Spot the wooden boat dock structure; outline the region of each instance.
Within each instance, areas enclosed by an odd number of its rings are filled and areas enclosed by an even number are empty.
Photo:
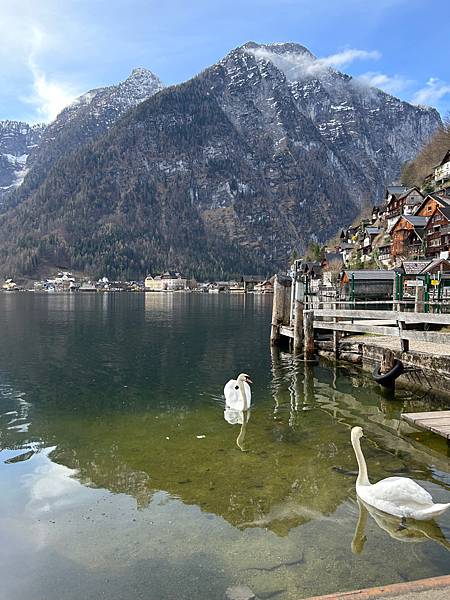
[[[315,362],[317,352],[330,358],[346,360],[371,370],[379,363],[386,348],[390,348],[405,365],[405,374],[400,377],[407,384],[407,379],[429,392],[431,396],[443,393],[450,394],[450,306],[425,301],[421,293],[422,289],[418,286],[416,298],[408,302],[389,300],[361,302],[340,301],[328,298],[323,301],[305,296],[303,280],[292,277],[276,276],[274,283],[274,290],[270,340],[273,347],[286,341],[299,359],[308,362]],[[404,415],[404,420],[411,425],[434,432],[450,441],[450,410],[430,413],[414,413]]]
[[[445,411],[437,411],[414,413],[403,413],[401,416],[404,421],[415,427],[438,434],[447,439],[447,443],[450,443],[450,410]]]

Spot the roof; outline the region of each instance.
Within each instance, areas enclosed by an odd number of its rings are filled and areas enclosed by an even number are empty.
[[[437,258],[429,263],[427,267],[423,270],[423,273],[431,272],[432,271],[442,263],[446,263],[449,267],[450,269],[450,263],[448,259],[441,258]]]
[[[401,266],[403,270],[406,275],[415,274],[419,274],[430,264],[431,260],[419,260],[417,261],[402,261]]]
[[[351,243],[347,242],[343,242],[339,244],[339,248],[342,250],[353,249],[355,248],[355,245]]]
[[[389,281],[394,279],[395,275],[395,271],[391,270],[390,271],[386,270],[347,270],[342,273],[346,273],[351,280],[352,274],[353,274],[355,280],[385,280]]]
[[[366,227],[365,230],[367,234],[372,235],[376,235],[381,232],[380,228],[376,227]]]
[[[443,216],[450,220],[450,205],[448,206],[440,207],[437,209],[441,212]]]
[[[246,283],[258,283],[263,282],[266,280],[266,276],[258,275],[245,275],[241,277],[241,282]]]
[[[403,218],[415,227],[425,227],[428,221],[428,217],[411,215],[403,215]]]
[[[412,187],[408,189],[407,190],[407,191],[399,196],[399,199],[402,199],[409,195],[410,193],[414,191],[423,197],[423,194],[419,191],[417,187]]]
[[[390,194],[395,195],[403,194],[407,192],[409,188],[405,186],[397,185],[391,185],[386,187],[386,193],[385,195],[386,197]]]
[[[340,261],[338,262],[343,262],[343,258],[341,254],[338,252],[328,252],[325,254],[325,258],[327,262],[329,262],[335,260]],[[352,245],[349,246],[353,247]]]

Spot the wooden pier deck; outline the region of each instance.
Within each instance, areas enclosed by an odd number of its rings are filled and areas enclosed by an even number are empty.
[[[413,413],[403,413],[401,416],[402,419],[411,425],[437,434],[447,439],[447,443],[450,443],[450,410],[444,411],[437,411]]]

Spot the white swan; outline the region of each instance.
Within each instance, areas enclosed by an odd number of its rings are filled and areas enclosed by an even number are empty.
[[[229,407],[239,411],[245,411],[249,409],[251,404],[251,390],[249,385],[252,381],[248,375],[244,373],[241,373],[236,380],[229,380],[224,387],[224,392],[226,404]]]
[[[414,481],[408,478],[398,477],[388,477],[372,485],[368,478],[367,468],[360,444],[360,439],[363,435],[362,427],[353,427],[351,431],[351,442],[356,455],[359,468],[359,472],[356,484],[357,495],[366,503],[385,513],[404,518],[411,518],[419,520],[431,519],[441,514],[450,507],[450,503],[444,504],[434,504],[431,495],[423,488]]]

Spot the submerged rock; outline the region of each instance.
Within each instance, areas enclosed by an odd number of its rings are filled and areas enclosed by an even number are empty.
[[[257,598],[250,588],[246,585],[238,585],[229,587],[226,591],[225,596],[226,600],[257,600]]]

